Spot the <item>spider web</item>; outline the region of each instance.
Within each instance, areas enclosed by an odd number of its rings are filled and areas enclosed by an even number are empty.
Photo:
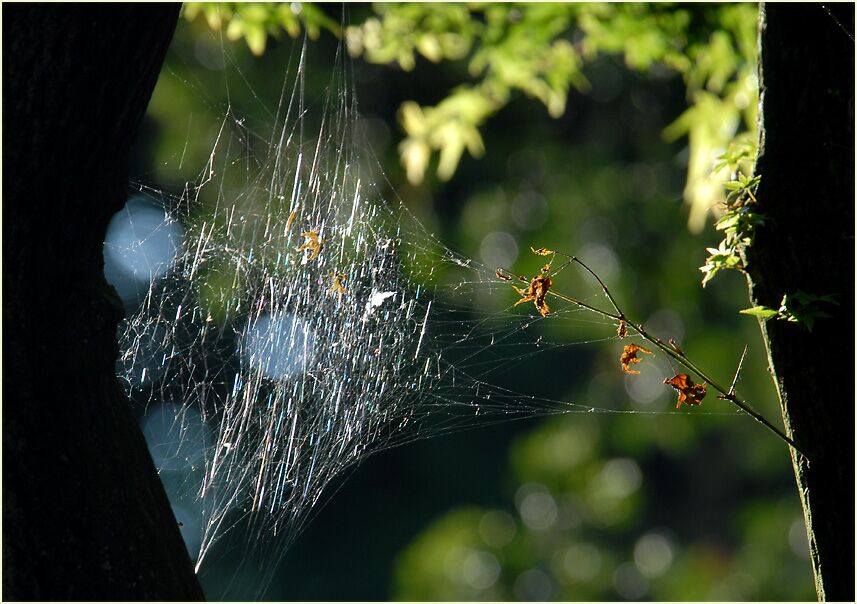
[[[616,324],[592,312],[551,300],[552,313],[542,318],[531,303],[514,308],[519,295],[488,266],[451,249],[423,227],[389,187],[360,129],[348,63],[337,57],[326,96],[315,103],[306,103],[306,43],[299,46],[268,128],[256,132],[227,106],[205,167],[174,196],[142,182],[104,245],[109,277],[112,258],[124,259],[134,275],[130,296],[140,300],[120,327],[118,373],[130,397],[140,405],[144,432],[199,572],[222,543],[245,550],[244,560],[264,559],[261,596],[280,558],[318,508],[352,470],[369,455],[427,437],[518,418],[577,412],[640,413],[639,409],[594,406],[509,390],[498,378],[524,360],[572,346],[616,339]],[[574,286],[578,296],[592,306],[609,309],[608,301],[597,286],[567,268],[554,279]],[[565,335],[579,330],[585,337],[552,341],[533,325],[545,321]],[[157,260],[145,250],[156,243],[170,252]],[[130,233],[124,240],[116,234],[123,226]]]

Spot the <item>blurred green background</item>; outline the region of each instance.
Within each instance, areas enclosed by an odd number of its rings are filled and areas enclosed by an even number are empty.
[[[476,125],[478,145],[464,133],[453,170],[442,167],[442,146],[431,147],[423,172],[401,161],[399,143],[413,134],[399,109],[408,100],[427,108],[441,103],[456,87],[474,81],[468,63],[475,51],[461,52],[460,43],[439,34],[463,30],[459,5],[426,18],[424,10],[396,13],[393,6],[335,5],[283,5],[262,9],[241,28],[213,30],[202,15],[181,20],[139,140],[132,175],[136,181],[176,195],[201,172],[227,108],[263,137],[285,82],[291,78],[308,29],[305,102],[318,110],[330,84],[336,55],[346,50],[334,31],[342,25],[364,26],[383,12],[399,17],[400,32],[433,32],[450,46],[422,41],[423,50],[372,57],[366,48],[353,58],[344,57],[361,113],[361,124],[392,191],[446,245],[480,261],[490,261],[490,236],[511,235],[519,250],[545,245],[582,256],[602,276],[628,313],[656,334],[678,339],[688,354],[725,381],[731,377],[745,343],[750,347],[738,390],[776,424],[780,415],[756,319],[738,314],[748,303],[744,277],[732,270],[701,288],[699,267],[720,238],[707,218],[698,234],[687,228],[695,193],[684,189],[696,153],[710,154],[717,141],[699,142],[711,124],[738,116],[687,114],[684,132],[696,133],[696,150],[684,135],[665,139],[664,130],[701,98],[688,95],[688,66],[676,63],[685,50],[650,34],[652,17],[680,29],[688,44],[697,38],[715,49],[692,63],[711,62],[709,77],[741,51],[738,31],[755,32],[756,5],[729,12],[729,5],[643,5],[598,17],[607,25],[599,51],[588,54],[579,15],[565,5],[505,5],[500,16],[488,13],[491,5],[471,5],[475,20],[507,32],[534,12],[524,38],[562,40],[584,59],[549,82],[548,90],[507,87],[501,104]],[[710,394],[702,406],[675,415],[575,414],[505,423],[423,441],[370,457],[331,498],[280,563],[266,598],[295,600],[809,600],[814,598],[805,532],[788,454],[781,441]],[[654,360],[639,377],[618,372],[619,342],[610,341],[563,348],[551,356],[525,358],[504,384],[512,389],[605,408],[669,412],[676,395],[660,383],[670,368]],[[217,597],[231,580],[231,598],[253,593],[258,577],[246,569],[235,578],[237,552],[220,554],[200,578],[209,597]],[[554,340],[604,337],[603,327],[543,322],[533,325]],[[705,81],[696,87],[715,100],[744,75],[734,65],[716,91]],[[284,8],[306,20],[265,22],[262,36],[250,24]],[[540,261],[521,251],[512,268],[529,275]],[[495,70],[521,55],[492,56]]]

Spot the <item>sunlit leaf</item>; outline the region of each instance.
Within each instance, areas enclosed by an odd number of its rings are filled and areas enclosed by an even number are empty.
[[[765,306],[756,306],[751,308],[745,309],[738,311],[742,314],[745,314],[759,317],[765,320],[769,319],[778,315],[780,313],[776,310]]]

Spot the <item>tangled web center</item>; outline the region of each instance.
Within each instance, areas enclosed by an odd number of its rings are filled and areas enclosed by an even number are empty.
[[[478,311],[480,296],[510,294],[508,285],[496,277],[494,267],[485,267],[448,249],[421,226],[398,199],[387,200],[373,180],[378,168],[355,129],[356,111],[341,68],[332,83],[317,126],[311,129],[303,96],[303,60],[289,95],[280,101],[269,137],[255,136],[229,111],[219,127],[209,160],[196,181],[174,197],[145,187],[113,221],[105,246],[106,273],[132,308],[119,333],[121,357],[117,369],[130,397],[141,407],[143,429],[198,570],[224,536],[241,524],[247,525],[245,547],[265,548],[276,560],[287,550],[331,485],[370,454],[430,435],[489,422],[549,413],[596,410],[590,407],[514,393],[488,384],[485,376],[551,346],[528,337],[527,326],[547,318],[545,313],[513,311],[514,295],[501,313]],[[605,339],[615,338],[615,325],[571,307],[553,312],[549,320],[586,321],[605,324]]]

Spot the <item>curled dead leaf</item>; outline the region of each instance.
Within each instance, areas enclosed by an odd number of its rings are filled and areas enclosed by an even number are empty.
[[[344,286],[344,284],[346,277],[343,273],[332,272],[331,275],[332,280],[332,284],[329,291],[336,293],[339,297],[340,296],[348,292],[347,291]]]
[[[526,302],[533,301],[536,308],[541,315],[545,317],[549,314],[550,310],[545,298],[552,284],[551,278],[543,269],[543,273],[533,278],[526,289],[513,286],[516,291],[521,295],[521,299],[516,302],[515,306]]]
[[[623,371],[630,374],[639,374],[639,371],[630,369],[630,364],[636,364],[641,362],[641,359],[637,355],[638,352],[642,352],[648,354],[653,354],[651,351],[637,344],[631,344],[624,346],[623,352],[620,358],[620,362],[622,366]]]
[[[682,404],[697,405],[701,403],[707,392],[707,386],[705,383],[699,384],[695,384],[689,376],[683,372],[673,377],[664,380],[664,384],[670,385],[678,391],[678,400],[676,408],[680,408]]]
[[[305,239],[304,243],[295,250],[299,252],[310,251],[311,253],[307,259],[307,261],[311,261],[317,258],[321,250],[324,241],[320,239],[317,231],[308,231],[301,234]]]

